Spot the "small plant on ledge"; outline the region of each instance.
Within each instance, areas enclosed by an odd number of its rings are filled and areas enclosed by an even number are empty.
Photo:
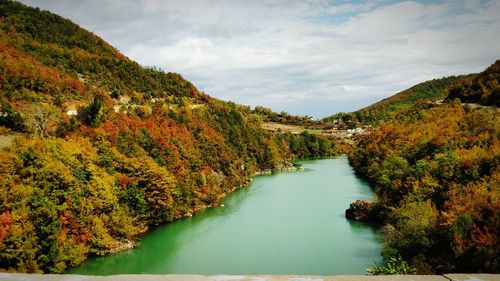
[[[380,265],[374,260],[374,267],[366,270],[372,275],[398,275],[402,274],[405,275],[412,274],[416,274],[416,269],[408,264],[405,260],[404,261],[400,255],[397,257],[391,257],[385,265]]]

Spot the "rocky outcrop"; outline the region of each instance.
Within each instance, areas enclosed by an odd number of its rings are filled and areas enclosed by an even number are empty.
[[[128,240],[121,242],[117,242],[115,247],[113,247],[110,251],[109,249],[109,253],[114,253],[124,251],[131,249],[135,247],[135,242],[130,240]]]
[[[358,221],[367,222],[372,220],[373,216],[373,203],[366,201],[362,200],[358,200],[352,203],[351,203],[349,208],[345,210],[345,214],[346,218],[351,219]]]
[[[390,212],[388,208],[380,204],[363,200],[358,200],[350,204],[350,208],[346,209],[345,214],[346,218],[362,222],[367,222],[378,225],[383,225],[387,220],[388,216]]]

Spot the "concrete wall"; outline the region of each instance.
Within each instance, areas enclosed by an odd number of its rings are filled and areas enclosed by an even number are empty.
[[[131,280],[150,281],[359,281],[454,281],[500,281],[500,275],[494,274],[459,274],[437,275],[410,275],[374,276],[352,275],[322,276],[273,275],[257,275],[237,276],[221,275],[213,276],[191,275],[122,275],[100,276],[72,275],[51,275],[8,273],[0,273],[0,280],[3,281],[127,281]]]

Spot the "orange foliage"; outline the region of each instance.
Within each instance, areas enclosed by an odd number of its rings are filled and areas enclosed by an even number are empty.
[[[33,57],[26,54],[7,44],[0,44],[0,59],[4,66],[3,72],[0,74],[4,78],[14,77],[16,80],[27,79],[30,83],[27,87],[33,87],[35,81],[40,80],[46,83],[47,88],[54,92],[60,85],[67,85],[69,89],[73,92],[83,93],[85,90],[85,85],[80,81],[65,75],[61,74],[57,68],[46,66]]]
[[[125,175],[118,175],[118,179],[119,185],[123,188],[129,185],[132,181],[132,179],[129,179],[131,178]]]

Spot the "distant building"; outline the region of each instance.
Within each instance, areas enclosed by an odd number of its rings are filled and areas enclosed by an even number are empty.
[[[350,133],[363,133],[364,131],[364,129],[362,128],[356,128],[352,129],[348,129],[347,132]]]

